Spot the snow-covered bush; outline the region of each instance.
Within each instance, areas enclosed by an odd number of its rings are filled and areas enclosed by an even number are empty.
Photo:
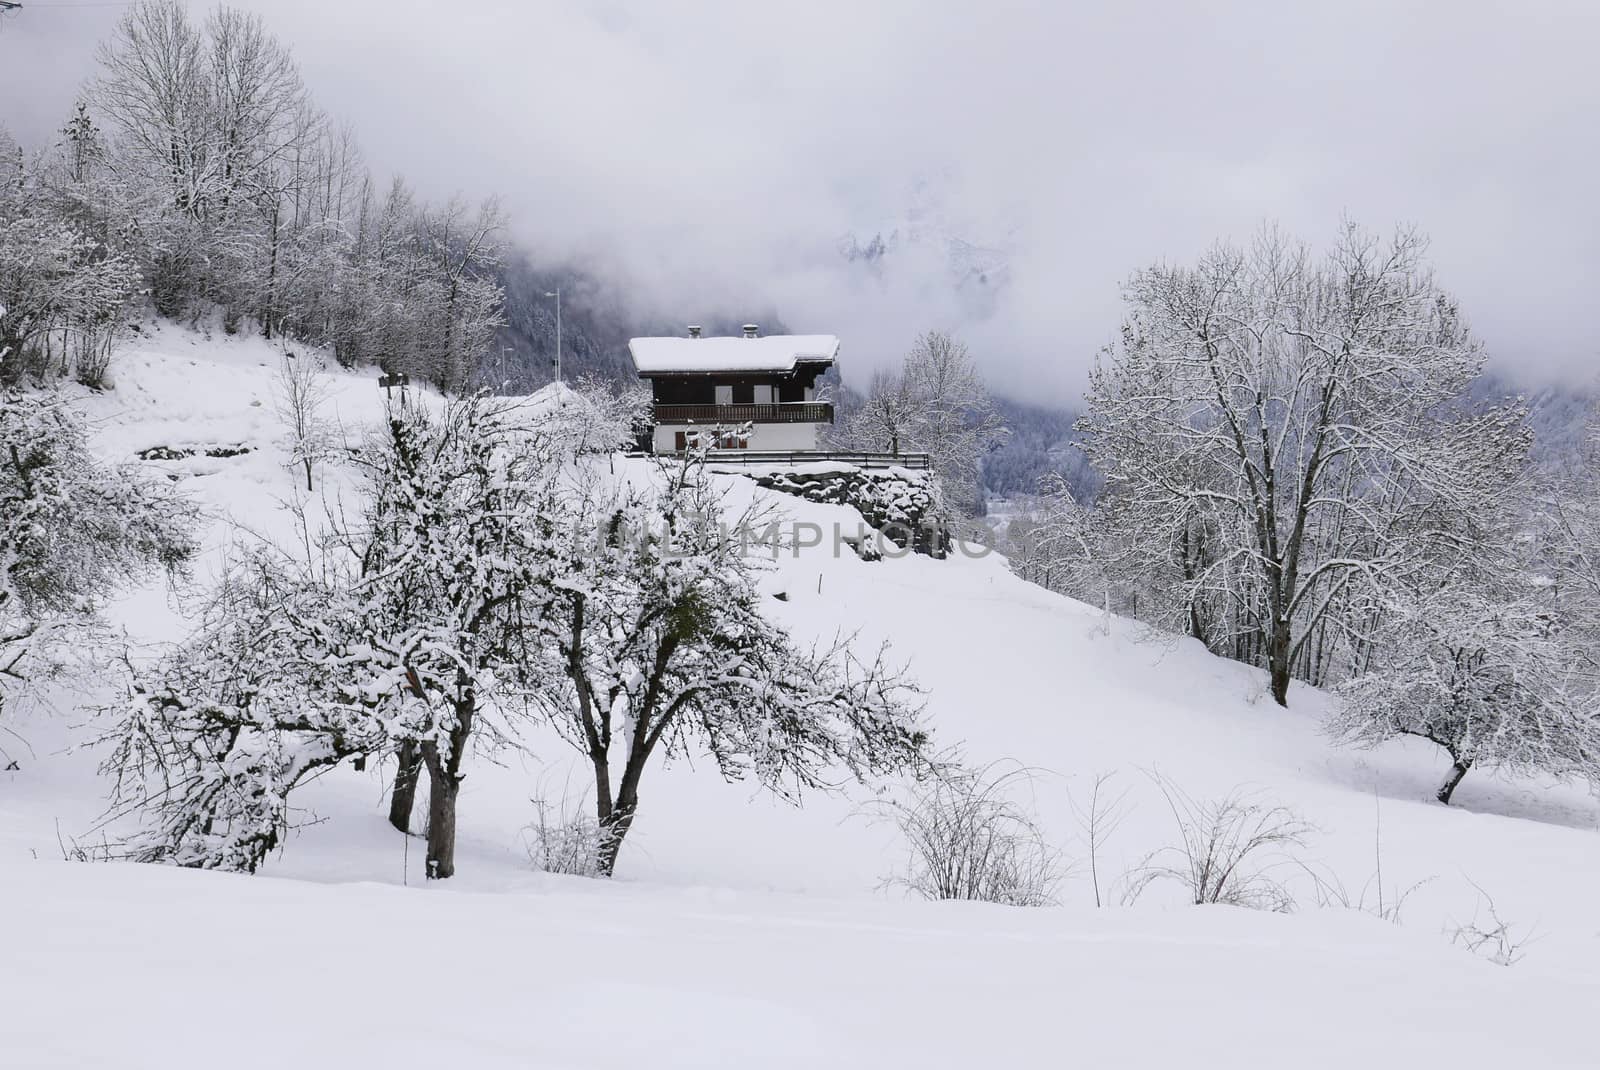
[[[1048,845],[1031,811],[1016,798],[1029,785],[1029,772],[1020,768],[1003,772],[992,766],[977,770],[954,768],[941,771],[918,786],[906,802],[888,804],[879,811],[890,818],[906,839],[909,853],[907,867],[888,882],[929,900],[972,900],[1016,906],[1055,905],[1055,891],[1065,875],[1059,853]]]
[[[70,223],[52,216],[35,200],[22,202],[22,193],[0,191],[0,383],[16,383],[27,377],[42,379],[70,371],[87,386],[100,387],[141,281],[136,265],[75,229]]]
[[[1180,884],[1193,904],[1220,904],[1284,912],[1293,909],[1294,901],[1283,881],[1276,878],[1274,872],[1294,860],[1288,851],[1304,846],[1313,828],[1290,809],[1238,791],[1216,800],[1196,800],[1166,779],[1153,777],[1169,807],[1179,838],[1178,844],[1153,852],[1134,870],[1123,899],[1132,903],[1153,883],[1168,881]]]
[[[0,712],[4,711],[8,690],[19,686],[30,671],[47,662],[52,643],[93,620],[99,600],[118,586],[140,578],[153,569],[179,570],[195,550],[190,534],[195,509],[164,485],[144,479],[135,468],[108,468],[97,463],[89,453],[82,426],[63,398],[52,394],[0,389]]]
[[[543,799],[534,799],[535,820],[526,830],[530,862],[540,871],[558,874],[588,877],[603,876],[600,865],[607,833],[602,830],[592,813],[585,812],[581,807],[569,810],[564,801],[558,806]]]
[[[575,383],[573,389],[560,397],[560,406],[545,420],[545,430],[561,443],[562,450],[576,459],[586,454],[607,453],[631,447],[642,433],[651,426],[651,397],[649,389],[637,383],[622,385],[592,376],[584,376]]]

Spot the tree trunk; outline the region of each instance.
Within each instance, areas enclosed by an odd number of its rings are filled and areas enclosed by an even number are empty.
[[[604,751],[591,754],[596,786],[596,812],[599,837],[596,852],[596,867],[599,875],[608,878],[612,876],[622,841],[626,834],[632,818],[631,810],[625,814],[613,799],[608,755]]]
[[[597,868],[600,875],[610,879],[614,874],[614,869],[621,845],[631,826],[636,806],[636,799],[632,806],[625,808],[620,804],[612,808],[607,816],[600,824],[600,840],[597,853]]]
[[[1272,696],[1280,706],[1287,707],[1287,697],[1291,676],[1290,654],[1291,646],[1291,628],[1287,620],[1278,620],[1273,622],[1268,647],[1268,662]]]
[[[606,821],[602,821],[602,836],[600,856],[601,870],[604,876],[611,876],[623,841],[631,828],[638,806],[638,786],[651,754],[651,745],[646,742],[647,734],[638,730],[618,787],[615,802]],[[641,725],[649,725],[648,715],[641,718]],[[647,709],[654,706],[654,701],[646,699]]]
[[[422,756],[429,772],[430,791],[426,870],[427,879],[446,879],[454,875],[457,799],[462,778],[461,769],[475,717],[475,695],[465,678],[458,678],[458,696],[453,704],[456,722],[448,737],[449,757],[442,756],[437,742],[429,741],[421,745]]]
[[[455,873],[454,858],[456,838],[456,816],[460,777],[449,768],[450,764],[438,760],[436,748],[430,744],[427,748],[433,752],[428,761],[430,793],[429,800],[429,823],[427,835],[426,872],[427,879],[447,879]]]
[[[269,233],[269,263],[263,319],[264,337],[269,341],[273,339],[272,321],[276,311],[276,281],[279,244],[280,206],[275,198],[272,212]]]
[[[1436,797],[1441,803],[1449,805],[1454,791],[1471,766],[1471,762],[1459,758],[1454,760],[1451,770],[1445,781],[1436,793]]]
[[[398,766],[392,790],[388,822],[400,832],[410,833],[410,820],[414,807],[416,792],[422,764],[421,754],[416,744],[408,741],[402,744],[397,753]]]

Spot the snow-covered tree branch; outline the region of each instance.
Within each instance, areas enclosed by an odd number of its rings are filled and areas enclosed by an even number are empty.
[[[49,652],[51,642],[92,620],[100,600],[117,587],[140,578],[153,569],[179,570],[196,550],[189,535],[195,509],[164,486],[142,478],[136,470],[104,468],[90,456],[81,424],[62,396],[0,389],[0,713],[9,694]]]

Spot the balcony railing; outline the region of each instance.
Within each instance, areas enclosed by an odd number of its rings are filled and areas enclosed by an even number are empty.
[[[831,403],[811,402],[789,402],[791,403],[707,405],[656,404],[654,410],[657,424],[675,424],[736,425],[746,423],[834,423],[834,408]]]

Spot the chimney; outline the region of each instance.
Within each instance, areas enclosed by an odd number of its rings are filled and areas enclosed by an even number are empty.
[[[702,328],[701,325],[687,325],[688,336],[691,338],[697,338],[701,337]]]
[[[743,324],[743,333],[745,338],[755,338],[759,336],[759,324]]]

